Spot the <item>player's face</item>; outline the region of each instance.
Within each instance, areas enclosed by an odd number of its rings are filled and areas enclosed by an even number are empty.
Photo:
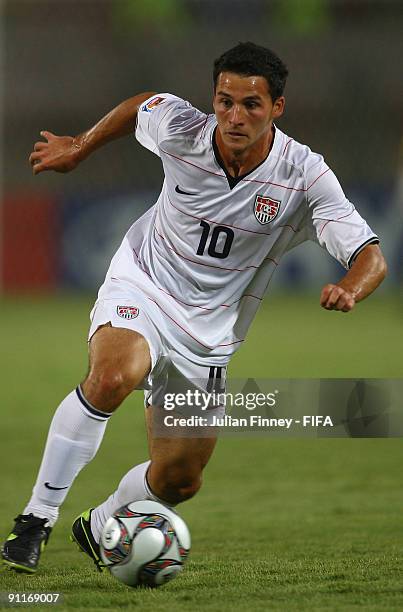
[[[282,115],[284,108],[284,98],[280,97],[273,103],[268,87],[267,80],[261,76],[243,76],[230,72],[223,72],[219,74],[213,100],[213,105],[220,133],[225,146],[235,153],[245,151],[257,143],[266,139],[271,129],[272,121]]]

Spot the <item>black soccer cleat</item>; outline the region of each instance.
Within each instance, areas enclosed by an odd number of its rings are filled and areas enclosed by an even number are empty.
[[[32,574],[37,571],[40,556],[44,549],[48,541],[51,531],[51,527],[45,526],[49,519],[36,517],[31,513],[27,515],[18,515],[15,519],[15,526],[5,542],[2,549],[2,555],[3,563],[15,571]]]
[[[102,572],[103,567],[105,567],[100,556],[99,544],[95,540],[92,534],[90,525],[91,521],[91,515],[93,508],[89,508],[76,518],[72,526],[71,541],[76,543],[81,551],[86,553],[93,561],[99,571]]]

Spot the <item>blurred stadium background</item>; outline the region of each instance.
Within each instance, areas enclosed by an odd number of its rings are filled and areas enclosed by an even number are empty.
[[[231,364],[232,377],[402,377],[403,323],[399,293],[403,272],[403,215],[402,84],[401,79],[403,2],[389,0],[0,0],[0,188],[0,370],[3,383],[0,458],[3,467],[0,506],[0,535],[5,535],[30,492],[53,409],[85,373],[88,313],[111,256],[129,225],[154,201],[163,178],[159,160],[129,138],[108,145],[70,174],[32,177],[28,157],[43,128],[59,134],[79,134],[126,97],[145,90],[172,91],[208,112],[211,108],[213,59],[239,41],[251,40],[274,48],[288,65],[287,108],[279,127],[323,154],[340,179],[347,194],[380,235],[391,273],[381,290],[347,317],[318,308],[320,284],[339,278],[343,270],[315,245],[303,245],[284,259],[247,342]],[[401,460],[402,448],[399,440],[280,440],[224,438],[218,446],[201,495],[179,508],[195,536],[189,573],[168,588],[175,610],[267,610],[270,601],[276,610],[402,610]],[[3,572],[0,576],[1,588],[16,592],[27,589],[65,593],[66,609],[107,610],[133,605],[146,612],[166,610],[166,592],[133,594],[100,576],[67,543],[69,527],[76,513],[101,501],[129,468],[147,457],[141,394],[134,394],[112,419],[97,459],[79,476],[66,501],[36,582]],[[240,520],[239,508],[253,508],[246,523]]]
[[[250,40],[274,48],[285,61],[291,72],[286,90],[287,108],[279,127],[323,154],[342,182],[347,194],[380,235],[391,273],[383,291],[395,289],[403,275],[402,220],[403,216],[402,91],[399,65],[402,55],[403,4],[398,0],[136,0],[2,0],[2,134],[1,143],[3,191],[0,203],[1,227],[1,261],[0,284],[3,295],[21,292],[94,291],[102,280],[110,258],[131,222],[153,203],[163,177],[158,159],[129,138],[109,145],[68,176],[45,174],[33,179],[26,159],[41,129],[72,135],[84,130],[123,99],[145,90],[172,91],[208,112],[211,108],[212,62],[222,51],[241,40]],[[336,278],[341,271],[328,255],[318,257],[317,246],[304,246],[286,257],[276,276],[275,285],[294,290],[318,289],[321,282]]]

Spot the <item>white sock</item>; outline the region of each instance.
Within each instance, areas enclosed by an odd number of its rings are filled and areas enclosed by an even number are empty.
[[[119,508],[133,501],[150,500],[159,502],[171,508],[171,505],[155,496],[151,490],[147,481],[147,471],[151,461],[147,461],[132,468],[121,480],[116,491],[110,495],[108,499],[93,510],[91,514],[91,530],[96,542],[99,542],[100,536],[103,526],[108,518]]]
[[[95,455],[101,443],[110,414],[99,411],[89,404],[84,397],[80,387],[70,393],[60,404],[54,415],[50,428],[41,465],[31,499],[22,514],[32,513],[36,516],[49,519],[49,525],[53,526],[58,517],[59,507],[63,502],[74,480],[80,471]]]

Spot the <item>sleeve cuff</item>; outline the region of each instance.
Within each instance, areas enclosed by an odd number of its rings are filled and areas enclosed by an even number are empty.
[[[375,235],[368,239],[357,248],[355,250],[349,258],[347,264],[348,268],[350,269],[355,259],[358,255],[367,245],[372,244],[379,244],[380,241],[378,237]]]

